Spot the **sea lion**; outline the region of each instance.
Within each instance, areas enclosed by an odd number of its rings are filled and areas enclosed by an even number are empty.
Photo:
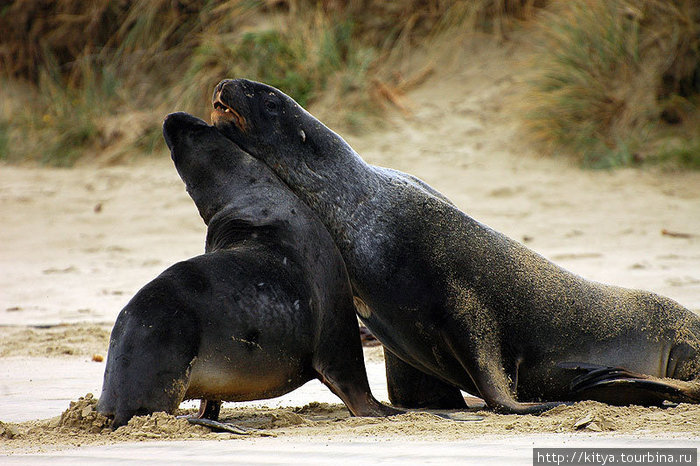
[[[316,213],[332,235],[344,259],[353,285],[358,315],[388,350],[389,362],[388,379],[391,402],[402,406],[463,405],[458,389],[482,397],[490,408],[505,413],[537,413],[566,401],[590,399],[619,404],[659,404],[665,400],[700,403],[700,318],[674,301],[649,292],[626,289],[588,281],[561,268],[513,240],[466,215],[431,188],[401,174],[367,164],[340,136],[333,132],[278,89],[243,79],[221,81],[214,90],[212,122],[229,138],[253,156],[265,162]],[[436,396],[422,395],[419,387],[434,387]]]
[[[284,394],[317,377],[343,401],[354,416],[379,416],[395,414],[399,411],[379,403],[370,393],[348,276],[341,257],[327,231],[311,211],[266,166],[243,151],[203,121],[181,112],[167,116],[162,129],[177,169],[207,226],[206,253],[172,266],[140,290],[119,314],[111,335],[103,387],[97,410],[113,417],[113,426],[124,425],[133,415],[161,411],[173,412],[183,399],[204,399],[199,415],[216,420],[221,401],[242,401],[269,398]]]

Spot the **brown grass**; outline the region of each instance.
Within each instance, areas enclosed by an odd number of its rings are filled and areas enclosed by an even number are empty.
[[[687,0],[609,0],[573,0],[549,10],[539,24],[543,47],[534,60],[541,71],[533,84],[529,123],[531,131],[554,148],[565,148],[565,152],[574,153],[586,166],[605,167],[634,163],[657,156],[660,133],[671,131],[670,125],[680,126],[685,121],[690,122],[698,107],[692,99],[700,90],[700,4]]]
[[[212,86],[223,77],[243,76],[272,83],[308,106],[321,101],[342,125],[361,126],[366,117],[392,105],[409,114],[401,89],[407,80],[391,70],[424,41],[455,30],[486,31],[498,40],[507,40],[508,32],[519,20],[532,19],[547,44],[532,65],[544,70],[533,86],[529,128],[549,145],[573,154],[590,166],[611,166],[674,155],[693,164],[700,134],[690,126],[697,120],[697,96],[700,89],[700,4],[693,0],[575,0],[549,3],[545,0],[479,0],[463,1],[405,0],[390,2],[335,0],[234,0],[230,2],[178,0],[128,0],[113,2],[107,0],[42,2],[15,0],[0,9],[0,100],[0,160],[32,159],[67,166],[86,153],[105,152],[116,162],[130,154],[161,148],[159,130],[161,117],[168,112],[182,109],[205,117]],[[145,122],[135,128],[114,128],[129,121]]]
[[[30,159],[58,165],[70,165],[86,153],[107,153],[108,160],[117,161],[135,153],[162,147],[158,131],[163,114],[180,109],[205,117],[211,88],[223,77],[243,76],[268,82],[291,94],[304,105],[312,105],[314,101],[337,102],[342,95],[343,109],[332,108],[349,125],[361,125],[366,116],[381,109],[383,101],[391,101],[391,92],[377,92],[371,81],[380,75],[388,56],[400,56],[426,37],[457,27],[492,31],[501,37],[513,18],[527,17],[544,0],[481,0],[467,1],[409,0],[386,2],[335,0],[235,0],[229,1],[155,0],[91,1],[59,0],[52,2],[15,0],[0,8],[0,99],[18,103],[4,105],[0,117],[0,159],[16,161]],[[115,124],[132,121],[146,122],[144,127],[115,129]],[[20,92],[12,82],[27,82]]]

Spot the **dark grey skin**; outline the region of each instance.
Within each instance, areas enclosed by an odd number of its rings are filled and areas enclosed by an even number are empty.
[[[119,314],[111,336],[99,411],[113,417],[113,426],[124,425],[133,415],[160,411],[173,412],[183,399],[203,399],[199,416],[216,420],[221,401],[244,401],[275,397],[289,392],[316,377],[341,398],[354,416],[385,416],[399,412],[381,404],[370,394],[349,281],[342,258],[327,231],[314,215],[264,164],[242,151],[215,128],[188,114],[169,114],[164,123],[164,135],[177,169],[207,226],[206,254],[175,264],[140,290]]]
[[[700,318],[674,301],[652,293],[615,287],[588,281],[561,268],[500,233],[469,217],[424,184],[397,172],[367,165],[340,136],[334,133],[279,90],[260,83],[239,79],[219,82],[214,92],[212,122],[230,139],[270,167],[317,214],[331,234],[344,259],[353,285],[358,314],[389,352],[388,378],[391,403],[407,407],[464,407],[460,389],[483,398],[491,409],[508,413],[535,413],[572,400],[591,399],[618,404],[661,404],[664,400],[698,403],[700,399]]]

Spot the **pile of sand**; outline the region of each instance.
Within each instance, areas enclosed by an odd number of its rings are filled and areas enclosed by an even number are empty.
[[[97,404],[98,400],[89,392],[87,395],[71,402],[68,409],[62,413],[58,421],[58,426],[51,425],[51,427],[55,427],[63,431],[72,431],[92,433],[100,433],[109,428],[109,419],[101,414],[97,412]]]
[[[301,436],[307,438],[360,438],[364,437],[389,438],[396,437],[421,439],[436,438],[446,441],[474,438],[480,436],[543,433],[565,433],[636,434],[673,436],[696,435],[700,416],[700,406],[684,404],[672,407],[617,407],[591,401],[580,402],[570,406],[560,406],[540,415],[501,415],[484,410],[460,412],[438,411],[415,411],[387,418],[365,418],[351,417],[343,404],[313,403],[297,408],[237,408],[233,405],[222,410],[220,420],[246,430],[250,435],[242,436],[226,432],[216,433],[205,427],[190,424],[186,419],[177,416],[185,414],[191,415],[194,411],[184,411],[171,415],[162,412],[132,418],[128,424],[115,430],[110,429],[108,419],[96,411],[97,401],[91,393],[70,403],[69,408],[58,418],[12,424],[0,422],[0,446],[7,451],[45,451],[71,446],[139,441],[242,438],[250,436]],[[462,421],[458,419],[473,418],[475,414],[484,418],[480,421]],[[457,420],[449,419],[436,415],[445,413]]]

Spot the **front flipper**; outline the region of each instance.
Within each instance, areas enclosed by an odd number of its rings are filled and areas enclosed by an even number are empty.
[[[220,424],[218,420],[222,403],[220,400],[210,400],[202,399],[200,402],[200,407],[198,412],[195,416],[183,415],[177,417],[180,418],[185,419],[193,424],[204,425],[210,427],[216,423]]]
[[[254,431],[238,427],[232,424],[218,421],[219,416],[222,403],[220,400],[209,400],[203,399],[200,403],[200,408],[198,413],[194,416],[182,416],[191,424],[204,426],[215,432],[227,432],[239,435],[250,435]]]
[[[402,411],[383,404],[376,400],[372,394],[365,374],[356,372],[353,377],[349,377],[350,374],[343,368],[338,368],[330,367],[318,372],[318,379],[343,401],[353,416],[374,417],[380,417],[391,416],[404,413]]]
[[[645,406],[662,405],[664,401],[695,403],[700,403],[700,381],[690,381],[690,382],[667,378],[663,379],[634,372],[621,368],[600,366],[583,363],[560,363],[558,367],[582,373],[571,381],[570,387],[572,398],[579,399],[589,399],[603,402],[614,405],[628,405],[632,404]]]
[[[512,372],[507,374],[501,350],[501,338],[497,329],[476,323],[483,321],[496,321],[490,314],[490,308],[481,305],[475,295],[465,306],[468,311],[461,317],[443,323],[442,344],[449,349],[449,356],[453,358],[452,371],[462,379],[461,384],[462,389],[483,399],[488,407],[499,414],[538,414],[558,406],[572,404],[566,401],[522,402],[517,400],[516,387],[518,382],[517,365],[508,364]],[[462,375],[458,373],[458,368],[453,362],[459,363],[463,371]],[[463,317],[470,315],[475,319],[471,322]],[[460,294],[464,290],[458,290],[455,294]],[[479,328],[479,333],[473,330]]]
[[[200,403],[200,407],[199,411],[195,417],[197,419],[209,419],[217,422],[222,404],[221,400],[209,400],[203,399]]]

